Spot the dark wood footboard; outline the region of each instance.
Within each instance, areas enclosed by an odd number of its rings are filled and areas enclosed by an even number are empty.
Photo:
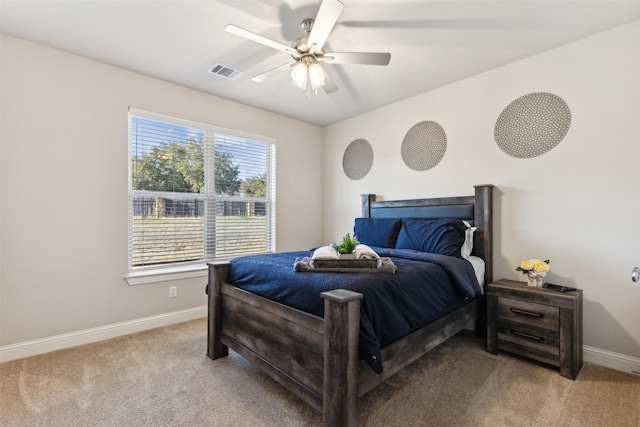
[[[324,425],[339,426],[356,426],[358,422],[358,393],[359,332],[360,300],[363,294],[341,289],[322,293],[321,297],[325,300],[325,318],[317,317],[264,298],[225,283],[229,263],[209,263],[209,298],[208,346],[207,355],[213,359],[228,355],[228,347],[244,357],[323,414]]]

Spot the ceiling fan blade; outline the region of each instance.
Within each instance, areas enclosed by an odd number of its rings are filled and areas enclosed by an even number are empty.
[[[344,6],[339,0],[323,0],[308,38],[307,45],[309,49],[317,51],[322,49],[330,33],[335,25],[340,14]],[[315,50],[312,46],[315,45]]]
[[[258,82],[263,82],[281,73],[286,69],[297,63],[293,62],[291,63],[286,63],[279,66],[263,73],[253,77],[251,80]]]
[[[236,26],[229,23],[224,29],[228,32],[234,34],[247,39],[264,45],[280,51],[287,52],[299,57],[300,55],[296,50],[291,47],[264,37],[260,35]]]
[[[324,85],[322,87],[325,92],[325,93],[330,94],[335,92],[339,89],[333,80],[330,75],[324,67],[322,67],[324,75],[325,75],[324,81]]]
[[[319,58],[322,62],[326,62],[328,64],[353,64],[376,65],[385,66],[389,64],[391,56],[391,53],[367,52],[347,52],[343,53],[331,52]]]

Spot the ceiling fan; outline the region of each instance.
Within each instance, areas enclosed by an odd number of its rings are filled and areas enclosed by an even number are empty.
[[[326,93],[331,93],[337,91],[337,87],[323,68],[321,64],[357,64],[387,66],[390,61],[391,53],[371,52],[335,52],[329,53],[325,51],[327,38],[333,29],[344,6],[342,2],[335,0],[323,0],[315,19],[306,19],[300,24],[306,35],[292,42],[291,47],[231,24],[226,26],[225,30],[231,33],[283,52],[289,53],[294,60],[253,77],[252,81],[263,82],[292,66],[291,75],[295,86],[307,90],[307,98],[311,89],[316,90],[322,86]]]

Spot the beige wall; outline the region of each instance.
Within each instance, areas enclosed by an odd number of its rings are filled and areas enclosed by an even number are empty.
[[[636,22],[415,97],[329,127],[325,129],[324,241],[333,241],[352,229],[354,217],[359,216],[359,194],[376,193],[387,199],[473,194],[473,185],[489,183],[497,186],[495,198],[495,224],[496,233],[494,278],[518,279],[523,276],[513,270],[521,260],[532,257],[551,258],[551,271],[547,281],[579,287],[584,290],[584,343],[588,346],[636,358],[640,358],[640,284],[630,281],[632,268],[640,263],[640,88],[640,22]],[[498,115],[513,100],[531,92],[550,92],[563,98],[571,110],[572,120],[570,130],[562,142],[548,153],[532,159],[516,159],[503,153],[494,142],[493,129]],[[442,161],[430,171],[416,172],[405,166],[400,155],[402,139],[411,126],[423,120],[437,121],[447,133],[447,151]],[[342,171],[342,157],[348,144],[359,137],[371,142],[374,153],[373,169],[362,180],[352,181]]]
[[[320,176],[322,172],[322,128],[28,42],[2,35],[1,222],[0,347],[206,305],[204,290],[206,278],[130,286],[124,279],[127,269],[127,110],[130,106],[154,112],[272,137],[277,141],[277,250],[288,250],[317,245],[321,240],[322,180],[300,180],[301,176]],[[168,299],[168,286],[178,285],[178,298]]]

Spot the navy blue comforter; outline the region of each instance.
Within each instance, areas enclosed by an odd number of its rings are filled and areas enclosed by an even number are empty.
[[[281,253],[241,257],[232,260],[228,278],[230,284],[261,296],[314,315],[323,317],[324,301],[320,296],[321,292],[342,288],[362,293],[360,321],[360,355],[376,372],[381,373],[383,369],[380,349],[387,345],[461,306],[482,293],[470,263],[463,259],[409,250],[401,250],[372,247],[381,256],[389,256],[397,267],[396,274],[376,273],[360,273],[350,274],[327,272],[295,272],[293,267],[295,259],[311,255],[310,251]]]

